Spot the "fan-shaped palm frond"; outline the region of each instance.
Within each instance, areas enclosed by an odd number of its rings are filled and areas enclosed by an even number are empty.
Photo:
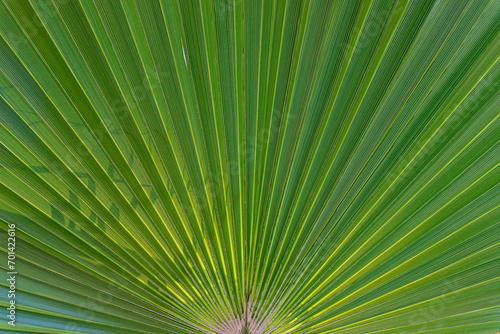
[[[1,266],[5,270],[0,303],[5,313],[0,325],[2,333],[415,333],[491,333],[500,330],[500,202],[500,61],[500,0],[1,0],[0,5],[0,174]]]

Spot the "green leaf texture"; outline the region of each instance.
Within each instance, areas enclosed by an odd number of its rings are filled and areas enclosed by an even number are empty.
[[[0,267],[7,274],[8,226],[16,225],[16,326],[8,325],[9,283],[2,275],[0,333],[215,333],[226,334],[299,333],[497,333],[500,329],[500,0],[0,0]]]

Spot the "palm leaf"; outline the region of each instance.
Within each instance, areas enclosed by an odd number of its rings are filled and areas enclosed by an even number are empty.
[[[494,333],[499,330],[500,141],[500,2],[487,0],[442,1],[438,0],[202,0],[52,0],[48,1],[2,0],[0,7],[0,204],[2,267],[5,271],[0,302],[4,310],[15,300],[15,318],[3,316],[0,331],[30,333]],[[15,297],[8,295],[12,282],[5,279],[15,275]],[[15,233],[15,246],[7,240]]]

